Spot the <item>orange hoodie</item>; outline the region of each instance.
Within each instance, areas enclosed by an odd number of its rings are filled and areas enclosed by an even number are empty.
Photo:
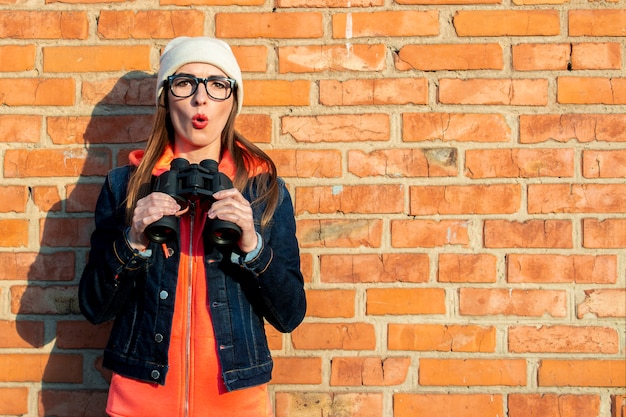
[[[112,417],[152,417],[156,416],[179,417],[268,417],[272,415],[266,384],[237,391],[227,392],[221,374],[208,301],[210,296],[207,291],[202,233],[206,219],[197,206],[196,213],[187,213],[180,218],[180,229],[181,251],[173,321],[169,351],[169,369],[165,385],[140,381],[114,374],[110,386],[107,408],[107,413]],[[157,175],[169,169],[169,164],[174,157],[174,152],[168,147],[152,173]],[[234,166],[231,155],[227,153],[221,158],[219,170],[232,177]],[[130,157],[131,163],[138,164],[143,156],[143,151],[134,151]]]

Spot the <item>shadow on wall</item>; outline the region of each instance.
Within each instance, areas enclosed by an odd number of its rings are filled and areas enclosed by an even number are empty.
[[[33,220],[39,221],[40,249],[38,253],[30,254],[27,286],[12,288],[12,308],[16,314],[16,328],[28,355],[12,381],[41,383],[41,390],[38,396],[38,410],[29,410],[29,416],[84,417],[104,417],[108,385],[110,373],[101,367],[102,351],[107,341],[110,325],[92,326],[80,313],[77,296],[78,283],[87,258],[90,236],[94,227],[93,213],[98,195],[106,172],[112,167],[126,164],[128,152],[141,146],[150,133],[154,108],[155,76],[135,70],[116,80],[83,83],[82,101],[95,107],[90,117],[47,117],[48,133],[53,143],[69,146],[66,154],[83,162],[77,174],[50,172],[49,176],[77,176],[75,181],[64,184],[66,199],[59,198],[59,187],[55,181],[47,186],[37,186],[30,190],[33,209]],[[36,213],[46,213],[46,218],[38,217]],[[84,150],[75,148],[84,143]]]

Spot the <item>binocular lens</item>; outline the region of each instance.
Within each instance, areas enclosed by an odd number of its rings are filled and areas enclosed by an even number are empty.
[[[230,229],[218,229],[212,231],[212,238],[215,244],[219,246],[231,246],[237,243],[240,238],[240,234],[234,230]]]
[[[145,233],[148,238],[152,241],[158,243],[163,243],[175,239],[177,235],[178,231],[178,221],[176,217],[172,216],[165,216],[158,221],[150,225],[145,229]]]

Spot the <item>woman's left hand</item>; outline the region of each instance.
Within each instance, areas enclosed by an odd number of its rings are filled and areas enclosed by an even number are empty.
[[[242,230],[241,238],[238,243],[239,247],[243,253],[248,253],[255,249],[257,245],[257,237],[254,225],[253,213],[249,201],[245,199],[238,189],[232,188],[233,189],[222,190],[212,194],[216,200],[210,208],[207,215],[209,219],[213,219],[217,218],[237,224]]]

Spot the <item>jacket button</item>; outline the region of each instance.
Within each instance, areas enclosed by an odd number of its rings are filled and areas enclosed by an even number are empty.
[[[157,370],[153,370],[151,373],[151,377],[156,380],[160,377],[160,372]]]
[[[164,339],[162,334],[158,333],[157,333],[154,338],[157,343],[161,343],[163,340]]]
[[[163,290],[159,293],[159,296],[162,301],[163,300],[167,299],[169,294],[168,293],[167,291]]]

